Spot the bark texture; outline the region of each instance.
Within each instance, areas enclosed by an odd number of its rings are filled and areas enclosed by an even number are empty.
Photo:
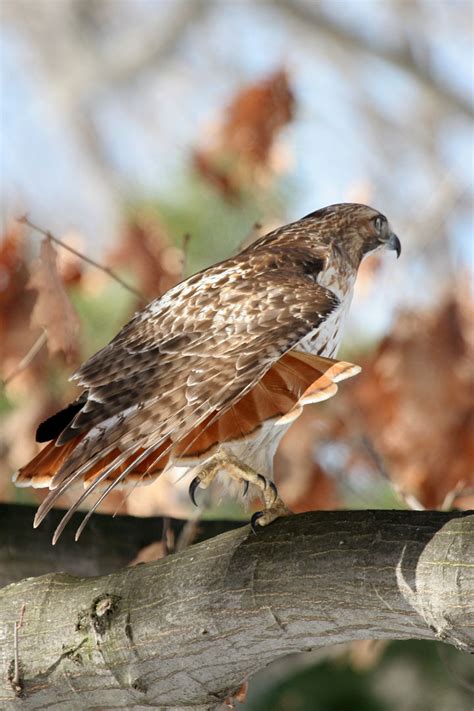
[[[1,709],[213,709],[255,671],[285,654],[357,639],[439,639],[466,651],[474,652],[474,516],[464,513],[396,511],[313,512],[281,519],[254,536],[247,526],[223,534],[154,563],[141,565],[98,578],[80,579],[60,572],[15,583],[0,591],[0,648],[4,670],[0,700]],[[15,620],[22,623],[15,636]]]

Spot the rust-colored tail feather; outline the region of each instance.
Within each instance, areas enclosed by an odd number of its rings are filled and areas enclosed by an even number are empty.
[[[360,367],[347,363],[291,350],[269,369],[258,383],[235,404],[221,414],[213,412],[186,436],[174,443],[168,438],[154,451],[147,455],[144,448],[132,447],[130,455],[126,456],[127,446],[118,441],[117,445],[82,466],[83,471],[65,479],[58,488],[53,480],[87,433],[83,432],[64,444],[58,445],[60,430],[68,416],[73,417],[84,402],[78,401],[48,420],[42,431],[56,434],[54,438],[24,467],[17,472],[14,479],[17,486],[48,487],[53,490],[38,512],[37,519],[38,524],[62,493],[75,481],[82,481],[86,490],[95,490],[98,484],[110,491],[116,484],[149,483],[170,464],[182,464],[211,455],[213,450],[221,444],[253,437],[264,423],[273,422],[276,426],[290,423],[300,415],[305,405],[327,399],[337,392],[337,382],[360,373]]]
[[[337,382],[360,373],[360,367],[346,362],[294,351],[290,351],[279,360],[248,393],[231,408],[218,417],[214,414],[210,416],[189,434],[174,446],[172,456],[175,461],[191,460],[210,454],[214,448],[221,444],[239,440],[252,435],[267,421],[274,420],[276,425],[288,424],[300,415],[304,405],[321,401],[333,396],[337,391]]]
[[[14,484],[19,487],[26,487],[31,486],[37,488],[49,487],[55,474],[61,467],[74,449],[83,437],[83,435],[79,435],[62,447],[55,447],[56,440],[50,441],[28,464],[17,471],[13,477]]]

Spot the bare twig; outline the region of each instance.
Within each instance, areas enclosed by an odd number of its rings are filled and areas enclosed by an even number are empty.
[[[186,271],[188,258],[188,250],[191,237],[190,233],[183,234],[182,248],[183,256],[181,270],[181,279],[184,279]]]
[[[18,645],[18,632],[21,628],[23,624],[24,614],[27,603],[23,603],[20,610],[19,619],[14,621],[14,662],[13,675],[11,679],[11,685],[16,695],[21,694],[22,688],[20,677],[20,669]]]
[[[474,486],[468,486],[465,481],[461,480],[447,493],[441,505],[440,510],[444,511],[448,511],[452,510],[454,502],[458,499],[472,494],[474,493]]]
[[[8,384],[25,369],[29,366],[39,352],[47,342],[47,332],[45,329],[31,347],[27,353],[3,381],[2,386],[4,387]]]
[[[162,535],[161,540],[163,548],[164,556],[166,556],[174,552],[175,545],[175,541],[174,534],[171,524],[171,520],[169,516],[163,516],[163,522]]]
[[[463,97],[458,93],[446,82],[441,82],[426,63],[422,64],[416,57],[408,41],[399,49],[393,49],[385,42],[367,41],[366,37],[357,34],[343,24],[318,9],[318,3],[301,3],[296,0],[274,0],[274,5],[291,17],[299,24],[323,34],[352,53],[376,56],[409,73],[428,91],[435,94],[446,107],[461,112],[471,118],[474,112],[472,104],[469,99]]]
[[[146,301],[144,295],[126,282],[110,268],[100,264],[94,260],[71,247],[53,235],[49,230],[45,230],[30,221],[26,214],[18,219],[18,222],[26,225],[75,255],[85,262],[107,274],[124,288],[142,300]]]
[[[142,72],[161,65],[172,53],[187,27],[195,26],[212,5],[208,0],[193,0],[193,2],[176,4],[176,12],[167,18],[165,25],[160,17],[155,25],[151,23],[147,28],[141,28],[138,33],[134,27],[122,35],[112,51],[96,53],[96,60],[92,66],[93,70],[88,72],[85,81],[86,89],[90,88],[99,90],[110,85],[121,86],[136,80]]]
[[[195,517],[188,520],[183,527],[177,539],[175,546],[175,552],[179,552],[196,542],[199,534],[199,527],[201,520],[200,512],[198,511]]]

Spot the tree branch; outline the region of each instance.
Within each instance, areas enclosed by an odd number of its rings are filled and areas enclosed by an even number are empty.
[[[81,580],[65,574],[54,574],[22,581],[0,591],[3,655],[6,669],[0,701],[3,708],[42,709],[126,708],[213,709],[251,674],[277,658],[290,653],[357,639],[439,639],[467,651],[474,651],[473,564],[474,517],[464,513],[397,511],[312,512],[279,520],[254,536],[247,527],[229,532],[154,563],[142,565],[100,578]],[[25,605],[17,647],[19,673],[14,687],[14,625]]]
[[[315,3],[310,5],[301,3],[296,0],[273,0],[273,4],[278,6],[279,10],[306,27],[311,27],[324,34],[336,43],[358,54],[366,54],[377,57],[410,74],[429,92],[434,95],[450,110],[456,110],[471,118],[474,114],[474,108],[470,99],[465,98],[455,91],[445,82],[441,82],[426,64],[422,64],[415,57],[410,45],[406,42],[404,46],[399,49],[393,49],[384,41],[377,42],[374,38],[370,39],[360,36],[317,8]]]
[[[76,256],[83,261],[96,268],[101,271],[121,285],[125,289],[141,300],[145,300],[145,296],[136,289],[121,278],[121,277],[108,267],[97,262],[88,256],[80,252],[55,236],[48,230],[44,229],[30,221],[27,215],[23,215],[16,220],[21,224],[24,224],[53,242]]]
[[[71,520],[71,525],[61,537],[55,546],[51,545],[53,533],[66,511],[62,509],[53,509],[39,528],[33,530],[33,521],[37,506],[0,503],[0,588],[23,578],[59,571],[82,577],[90,577],[112,573],[130,564],[144,547],[161,540],[163,535],[163,517],[142,518],[123,515],[113,517],[107,514],[93,514],[78,542],[75,542],[73,533],[83,520],[83,513],[77,512]],[[196,543],[245,524],[246,521],[201,520],[197,525]],[[186,520],[168,519],[175,539],[180,535]]]

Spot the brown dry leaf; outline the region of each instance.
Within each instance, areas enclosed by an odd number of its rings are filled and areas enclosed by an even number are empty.
[[[227,110],[225,121],[222,127],[222,147],[243,157],[250,163],[254,165],[268,165],[271,149],[278,132],[291,121],[294,115],[294,108],[295,102],[286,71],[278,70],[267,78],[244,88],[237,94]]]
[[[37,290],[38,294],[31,317],[31,325],[35,327],[39,326],[47,329],[48,341],[48,349],[51,354],[63,352],[67,363],[74,362],[78,352],[79,319],[73,307],[65,290],[57,269],[57,254],[50,239],[44,239],[41,244],[39,259],[34,264],[32,268],[28,288]]]
[[[307,408],[282,441],[277,457],[279,492],[294,511],[336,506],[347,485],[358,496],[367,496],[367,504],[371,506],[369,479],[379,479],[383,470],[404,497],[414,497],[426,508],[439,508],[451,499],[458,508],[468,508],[474,505],[474,436],[474,367],[474,310],[467,289],[448,295],[440,305],[423,311],[411,311],[400,315],[390,332],[372,355],[353,359],[362,366],[361,376],[341,385],[338,395],[326,404]]]
[[[135,558],[130,562],[129,566],[134,566],[141,563],[146,563],[151,562],[162,559],[166,556],[166,552],[164,544],[162,541],[156,541],[141,549],[137,554]]]
[[[295,111],[295,101],[286,70],[280,69],[264,79],[246,86],[239,91],[229,105],[219,126],[208,146],[194,151],[192,158],[194,167],[204,180],[218,190],[225,200],[234,201],[239,198],[242,188],[263,182],[267,182],[269,177],[276,172],[278,162],[286,166],[287,161],[278,161],[276,146],[276,140],[281,130],[293,119]]]
[[[194,507],[187,494],[187,487],[185,477],[176,482],[172,476],[161,475],[147,486],[137,486],[132,489],[125,489],[121,494],[128,514],[141,517],[163,515],[163,511],[171,517],[187,519],[192,515]]]
[[[139,215],[128,225],[118,248],[113,251],[108,260],[111,266],[126,267],[138,278],[138,288],[148,298],[154,298],[162,294],[173,286],[180,280],[182,273],[183,251],[172,244],[165,231],[154,216],[144,212]]]
[[[26,289],[29,276],[27,265],[27,245],[24,238],[24,229],[17,224],[10,224],[0,240],[0,374],[2,378],[7,378],[15,369],[20,361],[29,350],[40,332],[32,333],[29,327],[29,321],[35,298],[34,294]],[[24,373],[23,380],[28,388],[35,378],[41,378],[45,361],[44,353],[40,353]],[[19,384],[16,380],[15,386]]]
[[[61,405],[48,391],[42,378],[32,378],[28,385],[28,397],[20,398],[14,409],[2,414],[2,425],[0,429],[0,500],[15,500],[17,490],[11,480],[12,473],[36,455],[40,448],[35,440],[35,432],[39,422],[45,419],[52,412],[56,412]],[[37,498],[37,489],[31,489],[25,493],[33,499]]]
[[[334,436],[333,426],[327,407],[323,413],[316,407],[306,409],[285,435],[278,450],[275,465],[275,470],[279,492],[283,499],[295,513],[311,510],[329,510],[337,508],[341,505],[334,481],[327,477],[322,467],[315,459],[315,443]]]
[[[231,202],[237,202],[239,198],[240,192],[239,186],[237,181],[228,167],[219,166],[218,163],[210,153],[203,150],[195,150],[192,155],[192,164],[197,173],[208,183],[217,190],[226,201]]]
[[[18,293],[23,287],[25,269],[23,252],[24,248],[23,231],[15,226],[10,226],[2,237],[0,244],[0,324],[2,324],[5,313],[18,297]]]
[[[379,661],[387,646],[388,642],[385,640],[358,640],[353,642],[349,645],[348,652],[349,658],[353,668],[359,671],[364,671],[372,669]]]
[[[473,330],[473,309],[466,292],[449,296],[438,308],[424,312],[413,312],[401,314],[390,335],[385,338],[374,356],[363,365],[363,374],[346,388],[351,397],[351,412],[357,411],[359,421],[382,456],[392,477],[402,490],[417,497],[425,507],[431,508],[441,506],[447,494],[462,481],[467,486],[474,485],[474,439],[472,435],[474,422],[473,394],[474,390],[474,349],[469,337]]]
[[[248,691],[249,685],[247,681],[244,681],[237,691],[236,691],[234,695],[234,699],[240,703],[244,703],[246,699]]]
[[[78,255],[73,253],[66,248],[58,251],[57,255],[57,268],[64,286],[79,285],[83,277],[84,269],[84,261]],[[78,233],[72,231],[61,236],[61,241],[66,247],[74,249],[79,252],[84,252],[84,238]]]
[[[249,686],[248,681],[245,680],[236,691],[233,692],[226,697],[223,703],[225,707],[231,708],[235,708],[235,702],[241,703],[245,703],[247,697],[248,691]]]

